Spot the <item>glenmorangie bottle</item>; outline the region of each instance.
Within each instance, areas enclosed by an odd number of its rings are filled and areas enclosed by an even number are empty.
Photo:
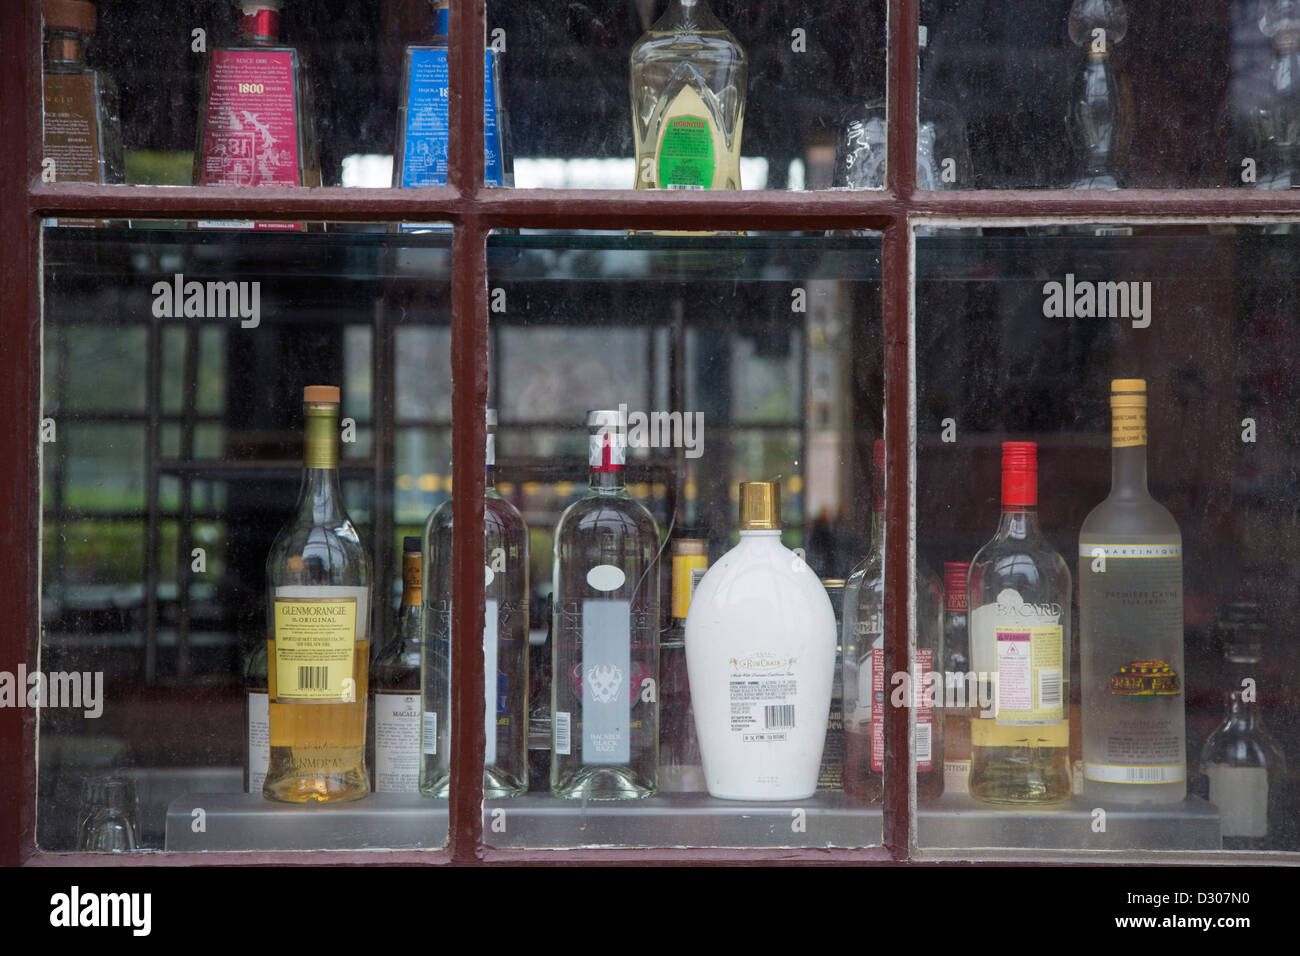
[[[1179,803],[1186,795],[1182,565],[1181,533],[1173,516],[1150,496],[1147,486],[1147,400],[1145,379],[1117,379],[1111,383],[1112,435],[1112,486],[1110,494],[1087,516],[1080,532],[1079,552],[1084,792],[1091,800],[1134,803]]]
[[[309,386],[303,391],[306,432],[302,483],[294,517],[278,535],[267,558],[269,763],[263,794],[269,798],[291,802],[355,800],[370,792],[365,765],[366,711],[370,650],[371,560],[343,506],[338,473],[339,388],[332,386]]]
[[[997,532],[971,562],[968,592],[971,668],[984,686],[979,695],[993,705],[972,713],[970,794],[989,803],[1033,804],[1063,801],[1071,795],[1068,716],[1068,691],[1070,651],[1070,571],[1060,554],[1042,537],[1037,514],[1037,445],[1033,442],[1004,442],[1002,458],[1002,513]]]

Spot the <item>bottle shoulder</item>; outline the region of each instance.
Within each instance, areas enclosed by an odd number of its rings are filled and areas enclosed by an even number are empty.
[[[1175,518],[1165,507],[1148,494],[1124,495],[1112,493],[1091,510],[1081,526],[1080,539],[1091,535],[1102,536],[1160,536],[1181,539],[1180,528]]]
[[[613,533],[627,536],[636,535],[652,535],[657,542],[659,534],[658,523],[646,507],[626,494],[602,494],[592,492],[573,503],[563,512],[555,528],[556,548],[560,547],[562,540],[572,536],[583,536],[601,533]]]

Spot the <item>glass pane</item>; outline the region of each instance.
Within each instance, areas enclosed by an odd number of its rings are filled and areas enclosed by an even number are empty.
[[[838,600],[844,577],[865,551],[869,519],[854,466],[862,444],[879,436],[882,422],[879,236],[811,237],[781,234],[664,236],[618,233],[549,233],[493,236],[489,244],[493,405],[497,414],[494,481],[500,536],[521,518],[529,548],[528,769],[525,793],[489,787],[484,810],[485,841],[496,847],[649,846],[868,846],[881,842],[881,811],[843,793],[844,738],[840,712]],[[502,611],[512,600],[488,573],[488,639],[498,646],[488,678],[490,766],[510,759],[518,703],[507,690],[518,685]],[[779,531],[740,530],[740,482],[755,482],[745,501],[775,487],[780,498]],[[765,589],[726,609],[714,591],[743,554],[736,588],[753,587],[756,562],[775,561]],[[719,633],[697,637],[694,647],[733,646],[736,675],[725,661],[690,661],[691,629],[696,619]],[[489,531],[488,553],[510,553]],[[800,655],[782,646],[800,640]]]
[[[447,839],[446,807],[419,795],[420,581],[403,588],[403,537],[419,534],[427,513],[450,489],[449,229],[417,235],[383,227],[346,227],[288,237],[249,231],[200,232],[161,222],[130,228],[49,228],[44,235],[44,333],[48,353],[42,453],[43,527],[41,664],[53,697],[44,706],[38,742],[38,844],[43,850],[106,849],[127,830],[87,832],[86,816],[130,817],[134,849],[195,850],[438,847]],[[342,804],[329,813],[311,812],[321,798]],[[195,808],[205,810],[206,829],[191,828]]]
[[[1297,419],[1294,226],[1106,226],[1049,230],[945,229],[917,238],[917,549],[949,586],[946,671],[955,672],[937,703],[970,733],[949,735],[943,798],[919,807],[919,843],[966,855],[974,848],[1150,850],[1294,850],[1300,847],[1294,789],[1286,761],[1296,753],[1298,668],[1285,640],[1295,601]]]

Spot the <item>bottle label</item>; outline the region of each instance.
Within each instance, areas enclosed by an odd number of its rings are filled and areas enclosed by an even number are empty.
[[[631,757],[629,687],[631,675],[631,602],[624,600],[588,600],[582,602],[582,646],[581,663],[582,707],[580,741],[582,762],[588,765],[627,764]],[[639,688],[632,686],[634,696]]]
[[[704,190],[714,188],[716,157],[724,153],[721,133],[696,89],[688,84],[680,90],[667,110],[656,151],[656,187],[664,189],[695,189]]]
[[[972,742],[982,742],[991,728],[985,726],[1061,725],[1065,718],[1064,688],[1066,663],[1061,605],[1054,603],[1025,603],[1014,589],[1008,588],[999,594],[997,602],[981,606],[971,613],[971,671],[991,675],[994,713],[981,712],[979,717],[993,716],[994,720],[975,720],[972,724]]]
[[[625,468],[627,451],[626,442],[626,434],[613,428],[595,433],[589,436],[589,466],[591,470],[599,472],[619,471]]]
[[[411,48],[409,85],[402,165],[401,187],[410,188],[445,186],[447,182],[449,130],[449,78],[448,53],[445,48]],[[503,182],[501,135],[497,107],[497,69],[495,51],[486,50],[484,104],[485,161],[484,181],[487,186],[501,186]]]
[[[927,648],[916,648],[916,669],[919,674],[924,675],[923,680],[914,684],[915,708],[915,734],[916,768],[918,772],[929,772],[934,766],[933,744],[934,718],[933,697],[924,691],[928,681],[938,680],[938,688],[942,689],[943,674],[934,672],[934,650]]]
[[[95,76],[91,73],[69,74],[45,73],[44,78],[44,119],[43,160],[53,160],[56,182],[100,182],[100,134],[96,108]]]
[[[1268,832],[1268,776],[1266,767],[1236,767],[1220,764],[1208,764],[1205,769],[1209,782],[1209,799],[1220,811],[1222,837],[1264,838]]]
[[[1183,675],[1182,549],[1180,543],[1120,544],[1081,539],[1079,549],[1081,650],[1083,707],[1089,715],[1084,738],[1084,770],[1087,780],[1125,784],[1174,784],[1186,780]]]
[[[673,554],[672,559],[672,595],[671,614],[674,619],[681,620],[686,618],[696,585],[708,568],[708,555]]]
[[[342,586],[317,586],[306,588],[277,588],[274,603],[274,658],[271,663],[276,700],[307,700],[355,702],[365,690],[354,671],[357,642],[367,637],[368,589]]]
[[[487,598],[485,604],[485,622],[483,634],[484,674],[484,688],[485,764],[489,766],[496,764],[497,754],[498,719],[505,708],[506,701],[499,677],[498,664],[499,606],[497,599]]]
[[[884,728],[884,705],[885,693],[883,641],[883,635],[877,635],[872,643],[869,658],[870,664],[864,676],[863,686],[866,696],[859,698],[870,701],[871,739],[871,768],[873,772],[883,772],[883,756],[885,751]]]
[[[267,691],[251,691],[247,693],[248,725],[247,755],[248,765],[248,793],[262,793],[269,764],[269,718],[268,695]]]
[[[759,744],[785,741],[796,726],[798,691],[794,659],[760,652],[731,660],[731,672],[729,678],[730,730],[742,744]]]
[[[259,186],[300,186],[293,58],[288,50],[222,49],[211,52],[207,105],[200,168],[200,185]],[[259,223],[259,227],[299,228],[296,223]]]
[[[1112,399],[1112,448],[1140,446],[1147,444],[1147,430],[1146,425],[1147,411],[1144,397],[1141,404],[1118,403]]]
[[[418,791],[421,743],[421,720],[420,697],[418,693],[375,692],[375,773],[374,788],[376,792],[391,792],[414,793]]]

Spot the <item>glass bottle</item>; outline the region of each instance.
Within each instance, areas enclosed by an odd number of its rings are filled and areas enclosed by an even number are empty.
[[[1274,51],[1269,73],[1269,90],[1254,114],[1254,135],[1261,157],[1255,188],[1263,189],[1287,189],[1300,185],[1300,3],[1295,0],[1266,0],[1260,6],[1259,30],[1272,41]]]
[[[269,764],[263,792],[269,798],[291,802],[355,800],[365,796],[370,788],[365,765],[366,717],[370,651],[371,560],[345,510],[339,486],[338,461],[339,388],[332,386],[309,386],[304,390],[305,444],[303,478],[295,515],[276,537],[267,559]]]
[[[551,790],[556,797],[590,799],[632,799],[651,796],[658,790],[659,570],[659,528],[652,514],[629,495],[625,482],[627,435],[625,421],[616,410],[589,411],[589,492],[566,509],[556,526],[554,539]]]
[[[268,670],[267,641],[261,640],[249,656],[245,668],[245,696],[244,719],[246,748],[244,766],[244,788],[247,793],[262,793],[267,773],[269,758]]]
[[[944,562],[944,646],[946,654],[945,683],[945,730],[944,734],[945,790],[952,792],[967,792],[971,755],[970,731],[975,687],[969,679],[968,587],[970,566],[968,562]]]
[[[844,731],[842,642],[844,593],[846,581],[840,578],[828,578],[821,581],[830,601],[835,618],[836,648],[832,683],[831,700],[817,788],[819,792],[843,792],[845,750]]]
[[[1147,388],[1143,379],[1116,379],[1111,382],[1112,436],[1112,486],[1109,495],[1089,513],[1082,526],[1079,541],[1080,652],[1082,697],[1084,793],[1090,800],[1133,803],[1179,803],[1186,795],[1182,540],[1177,522],[1147,489]]]
[[[704,0],[670,0],[666,11],[633,46],[630,58],[630,86],[636,162],[635,188],[686,189],[741,189],[740,154],[747,84],[747,56],[728,29],[715,17]]]
[[[871,541],[867,557],[851,573],[845,584],[842,638],[843,708],[845,727],[844,792],[860,800],[880,804],[884,794],[885,712],[894,685],[884,672],[885,506],[885,443],[878,439],[873,446],[873,505]],[[943,673],[942,586],[921,560],[916,564],[918,630],[912,637],[917,661],[909,706],[915,710],[915,769],[918,800],[932,800],[943,794],[944,708],[933,704],[943,702]],[[894,710],[894,715],[907,720],[906,710]]]
[[[406,536],[403,541],[402,572],[403,588],[395,635],[377,655],[371,666],[371,689],[372,779],[375,792],[418,793],[420,774],[421,697],[420,672],[423,626],[422,571],[422,546],[420,536]]]
[[[279,40],[279,22],[284,0],[231,0],[240,11],[237,42],[212,48],[205,59],[193,175],[194,185],[251,186],[321,186],[321,178],[310,89],[298,51]],[[202,221],[200,226],[270,229],[301,229],[300,223]]]
[[[488,799],[512,797],[527,791],[529,583],[528,529],[518,510],[495,489],[495,455],[496,409],[486,409],[485,575],[485,616],[483,634],[485,715],[484,796]],[[424,529],[425,573],[425,631],[428,636],[422,665],[423,711],[421,793],[438,798],[448,798],[451,780],[451,707],[454,538],[452,501],[448,499],[429,518]]]
[[[448,0],[430,0],[434,9],[433,37],[430,44],[409,46],[404,53],[402,89],[398,109],[397,140],[394,156],[393,187],[433,187],[446,185],[449,142],[449,84],[448,55],[449,17]],[[484,184],[488,186],[514,187],[513,163],[501,76],[501,55],[489,47],[485,52],[484,126],[485,146]]]
[[[1083,67],[1075,76],[1071,91],[1067,124],[1077,156],[1077,174],[1068,188],[1114,190],[1122,186],[1118,155],[1127,143],[1130,123],[1130,111],[1124,98],[1119,75],[1111,58],[1113,47],[1121,42],[1127,32],[1127,10],[1122,0],[1074,0],[1068,18],[1068,33],[1072,42],[1086,51],[1088,57]]]
[[[662,636],[660,650],[660,720],[659,783],[661,791],[704,791],[705,783],[689,688],[685,643],[685,621],[695,589],[708,567],[708,542],[687,533],[672,540],[671,624]]]
[[[42,161],[52,161],[54,181],[115,184],[124,182],[123,156],[116,87],[108,73],[87,66],[86,47],[97,26],[97,8],[87,0],[43,0],[41,7],[44,20],[44,108]]]
[[[1032,804],[1062,801],[1071,795],[1068,705],[1071,588],[1069,567],[1042,535],[1037,514],[1037,447],[1035,442],[1004,442],[1002,460],[1002,513],[997,532],[971,562],[968,593],[971,670],[979,675],[981,701],[992,705],[979,710],[971,722],[972,763],[969,780],[970,795],[989,803]]]

